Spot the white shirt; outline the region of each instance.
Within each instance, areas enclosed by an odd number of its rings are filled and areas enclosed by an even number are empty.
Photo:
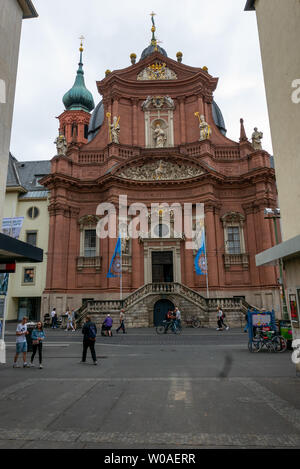
[[[55,316],[56,312],[56,311],[53,310],[51,313],[51,317],[53,318]]]
[[[16,338],[16,343],[22,343],[26,342],[26,334],[21,334],[23,335],[17,335]],[[25,324],[20,323],[17,327],[16,332],[26,332],[27,330],[27,325]]]
[[[181,313],[179,309],[176,311],[176,319],[181,319]]]

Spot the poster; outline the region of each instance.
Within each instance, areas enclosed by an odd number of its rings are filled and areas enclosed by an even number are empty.
[[[297,302],[296,295],[294,294],[290,294],[289,297],[290,307],[291,317],[291,321],[293,322],[297,322],[299,321],[298,312]]]
[[[16,217],[12,218],[3,218],[2,223],[2,230],[3,234],[10,236],[17,239],[19,238],[20,232],[23,224],[24,218],[25,217]]]

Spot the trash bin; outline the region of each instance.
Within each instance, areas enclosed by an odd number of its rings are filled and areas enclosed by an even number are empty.
[[[280,320],[279,323],[280,331],[280,335],[282,335],[287,341],[287,345],[288,349],[292,350],[292,340],[293,342],[292,330],[291,321],[287,320]]]

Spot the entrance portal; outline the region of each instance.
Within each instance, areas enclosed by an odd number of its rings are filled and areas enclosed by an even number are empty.
[[[153,251],[152,254],[152,282],[154,283],[173,282],[173,251],[161,251],[157,252]]]
[[[165,318],[166,313],[170,310],[174,310],[174,304],[170,301],[166,299],[162,299],[158,301],[157,301],[154,306],[154,316],[153,318],[154,326],[156,326],[160,325]]]

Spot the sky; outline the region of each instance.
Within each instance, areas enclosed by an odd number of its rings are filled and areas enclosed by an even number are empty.
[[[65,110],[61,98],[73,85],[78,67],[80,36],[85,36],[83,58],[86,87],[92,92],[96,105],[101,99],[96,87],[96,81],[104,78],[106,69],[115,70],[130,66],[130,54],[135,51],[138,60],[144,48],[149,45],[151,37],[151,12],[155,11],[156,35],[169,57],[176,59],[176,51],[182,51],[184,64],[196,67],[207,66],[210,74],[220,79],[214,97],[223,114],[229,138],[238,141],[240,129],[240,118],[244,118],[245,129],[249,140],[255,126],[264,133],[263,148],[273,155],[255,12],[244,12],[245,0],[171,0],[154,0],[150,2],[141,0],[84,0],[32,0],[39,15],[36,19],[23,20],[20,48],[10,152],[20,161],[52,159],[56,152],[54,141],[58,134],[58,116]]]

